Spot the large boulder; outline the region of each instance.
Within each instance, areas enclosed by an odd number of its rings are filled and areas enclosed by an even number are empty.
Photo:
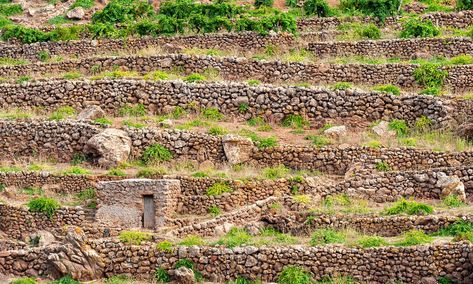
[[[347,130],[346,126],[342,125],[343,126],[334,126],[329,128],[324,131],[324,134],[328,136],[333,138],[337,138],[342,136],[346,134]]]
[[[461,200],[465,201],[466,199],[465,188],[463,183],[458,176],[452,175],[454,176],[448,176],[444,173],[443,172],[439,172],[438,174],[437,172],[437,181],[436,186],[442,189],[441,196],[444,197],[451,195],[455,195],[459,197]]]
[[[80,112],[77,117],[78,120],[93,120],[99,118],[103,118],[105,115],[105,113],[99,106],[93,105],[87,107]]]
[[[68,11],[66,15],[68,19],[81,20],[85,16],[85,12],[83,8],[81,7],[77,7]]]
[[[456,133],[459,136],[469,140],[473,140],[473,119],[462,124],[457,128]]]
[[[51,251],[48,256],[48,268],[53,277],[60,277],[68,275],[77,280],[86,281],[102,278],[103,276],[103,268],[106,265],[97,252],[88,245],[84,231],[78,227],[70,226],[67,230],[66,236],[64,240],[64,245],[51,247]]]
[[[93,136],[88,140],[84,148],[84,152],[91,155],[97,159],[97,163],[101,166],[108,168],[114,167],[123,162],[127,161],[128,158],[131,151],[131,140],[125,131],[113,128],[109,128],[104,130],[104,131]]]
[[[381,121],[380,123],[374,126],[373,125],[372,131],[377,135],[381,137],[392,137],[396,136],[396,132],[392,130],[389,129],[389,123],[385,121]]]
[[[175,274],[176,282],[180,284],[192,284],[196,283],[196,282],[193,270],[190,269],[186,267],[183,266],[175,270]]]
[[[238,164],[243,163],[250,160],[253,147],[252,141],[248,138],[241,137],[236,135],[228,134],[223,137],[222,141],[225,155],[230,164],[235,165],[233,164]]]

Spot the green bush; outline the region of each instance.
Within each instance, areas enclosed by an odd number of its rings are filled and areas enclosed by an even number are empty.
[[[213,205],[208,208],[208,213],[212,215],[214,217],[215,217],[221,214],[221,210],[218,206],[214,205]]]
[[[60,203],[55,200],[51,198],[44,197],[41,197],[30,200],[27,205],[29,209],[29,211],[34,212],[40,212],[44,213],[50,218],[53,216],[56,211],[60,208]]]
[[[443,86],[445,80],[448,75],[448,71],[439,69],[441,66],[439,64],[429,63],[422,64],[414,70],[414,77],[417,83],[423,86],[428,87],[439,87]]]
[[[400,90],[399,88],[393,85],[380,85],[375,87],[374,90],[384,93],[393,94],[391,95],[399,96],[401,91]]]
[[[444,228],[443,228],[436,233],[437,235],[444,236],[458,236],[462,234],[468,233],[472,233],[473,231],[473,222],[464,220],[462,219],[458,219],[458,220]]]
[[[80,282],[75,280],[69,275],[63,277],[58,280],[52,282],[49,284],[81,284]]]
[[[401,2],[400,0],[341,0],[340,7],[341,9],[351,13],[358,11],[365,15],[367,15],[378,18],[380,21],[384,22],[385,18],[387,17],[396,15]]]
[[[35,280],[31,278],[21,278],[14,280],[8,283],[11,284],[37,284],[36,280]]]
[[[356,29],[356,33],[362,38],[369,39],[380,39],[381,37],[381,32],[379,28],[376,25],[372,24],[368,24]]]
[[[378,171],[387,172],[391,170],[390,166],[386,162],[382,161],[375,163],[375,167]]]
[[[400,35],[401,38],[419,38],[434,37],[439,35],[440,31],[438,27],[434,26],[434,24],[429,20],[417,18],[409,18],[403,25]]]
[[[156,279],[158,283],[166,283],[170,281],[170,277],[167,271],[163,268],[158,267],[155,271],[155,279]]]
[[[255,0],[254,5],[254,6],[258,8],[263,6],[268,7],[272,7],[273,5],[274,0]]]
[[[73,9],[77,7],[81,7],[85,9],[89,9],[93,7],[95,3],[95,1],[93,0],[76,0],[70,7],[70,9]]]
[[[318,148],[324,147],[330,144],[331,144],[331,140],[328,138],[323,136],[317,135],[309,135],[304,138],[307,140],[313,141],[312,142],[312,144]]]
[[[387,208],[384,210],[384,214],[389,215],[407,214],[410,215],[427,215],[433,213],[434,211],[433,207],[429,205],[414,201],[415,200],[407,200],[403,198],[401,198],[401,199],[395,202],[391,207]]]
[[[209,196],[218,196],[223,194],[224,193],[234,192],[233,191],[233,190],[227,183],[223,182],[217,182],[219,183],[215,183],[207,189],[206,194]]]
[[[315,231],[314,231],[312,235],[311,236],[310,245],[312,246],[316,246],[330,244],[336,244],[334,243],[340,244],[345,243],[346,239],[343,233],[338,232],[332,229],[319,229]]]
[[[173,250],[173,243],[169,241],[165,240],[160,242],[156,245],[156,248],[161,251],[168,252],[172,252]]]
[[[194,73],[189,75],[183,79],[186,82],[193,83],[203,81],[207,80],[205,79],[207,78],[203,75],[196,73]]]
[[[0,4],[0,15],[7,16],[7,17],[21,14],[23,13],[23,9],[21,5],[19,4]]]
[[[364,236],[357,240],[357,245],[363,248],[378,247],[387,245],[388,243],[384,238],[376,236]]]
[[[75,113],[75,109],[72,107],[68,106],[64,106],[57,109],[57,110],[50,115],[49,119],[52,120],[58,121],[63,119],[72,117]]]
[[[170,150],[163,146],[159,144],[154,144],[146,148],[141,157],[141,159],[144,164],[148,164],[152,163],[170,161],[173,157],[173,156]]]
[[[232,248],[244,245],[250,243],[250,242],[252,238],[246,230],[234,227],[223,237],[218,240],[217,244],[226,246],[227,247]]]
[[[144,241],[151,241],[152,239],[152,235],[148,233],[137,231],[121,231],[118,237],[121,242],[132,245],[139,245]]]
[[[332,87],[333,90],[346,90],[352,88],[352,84],[347,82],[337,82],[339,83],[335,83]]]
[[[396,246],[410,246],[428,243],[432,242],[433,238],[430,236],[426,235],[423,231],[417,230],[412,230],[407,232],[403,234],[403,239],[395,243]]]
[[[277,283],[280,284],[311,284],[312,282],[312,278],[310,272],[307,271],[299,267],[295,266],[286,266],[288,267],[284,267],[279,276],[278,279]]]
[[[443,90],[439,87],[427,87],[419,92],[419,94],[424,95],[429,95],[436,96],[441,95],[442,91]]]
[[[450,208],[456,208],[462,206],[466,204],[457,196],[459,195],[451,194],[453,195],[449,195],[442,199],[442,204]]]
[[[273,180],[283,178],[289,173],[289,169],[287,168],[283,165],[279,165],[276,167],[268,167],[263,169],[262,172],[263,177],[267,179]]]
[[[304,3],[303,8],[305,15],[316,15],[319,17],[326,17],[330,16],[330,8],[328,4],[325,0],[306,0]]]
[[[473,10],[473,0],[456,0],[456,8],[459,10]]]
[[[297,115],[291,114],[287,116],[286,116],[282,122],[282,125],[285,127],[290,127],[294,128],[299,129],[306,127],[310,125],[310,123],[300,115]]]
[[[180,243],[179,241],[179,245],[184,246],[200,246],[205,245],[205,241],[199,236],[192,235],[188,235],[188,236],[184,238]]]
[[[129,21],[134,21],[145,17],[149,17],[154,15],[153,7],[144,0],[135,1],[123,0],[112,0],[103,9],[96,12],[92,17],[92,22],[95,23],[112,23],[110,24],[123,23]]]
[[[409,130],[409,128],[404,120],[401,120],[395,119],[391,121],[390,121],[388,125],[388,128],[395,131],[398,137],[402,137],[407,135]]]
[[[224,117],[225,116],[221,113],[220,112],[218,108],[217,108],[211,107],[213,108],[208,108],[204,109],[201,113],[203,117],[210,120],[217,121],[222,120]]]

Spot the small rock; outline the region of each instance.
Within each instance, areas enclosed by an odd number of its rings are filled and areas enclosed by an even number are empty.
[[[77,117],[78,120],[93,120],[99,118],[103,118],[105,115],[105,113],[99,106],[93,105],[89,106],[88,106],[79,113]]]
[[[344,125],[340,126],[334,126],[329,128],[324,131],[324,134],[330,137],[337,138],[346,134],[347,130],[346,126],[342,126]]]
[[[158,126],[165,128],[172,128],[174,124],[172,120],[168,119],[166,119],[158,123]]]
[[[396,132],[392,130],[389,129],[389,123],[385,121],[381,121],[378,125],[374,126],[372,129],[374,133],[381,137],[392,137],[396,136]]]
[[[81,7],[77,7],[73,9],[69,11],[68,11],[66,15],[68,19],[81,20],[85,16],[85,12],[83,8]]]

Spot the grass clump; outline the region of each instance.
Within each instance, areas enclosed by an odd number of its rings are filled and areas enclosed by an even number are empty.
[[[165,240],[160,242],[156,245],[156,248],[161,251],[168,252],[172,252],[173,250],[173,243],[169,241]]]
[[[309,121],[305,119],[300,115],[297,115],[291,114],[287,116],[286,116],[282,122],[282,125],[285,127],[289,127],[297,129],[301,129],[310,125]]]
[[[418,230],[412,230],[405,233],[404,234],[402,240],[399,241],[394,244],[397,246],[410,246],[428,243],[432,242],[433,238],[422,231]]]
[[[353,85],[351,83],[347,82],[337,82],[339,83],[335,83],[332,87],[333,90],[346,90],[352,88]]]
[[[217,244],[226,246],[227,247],[232,248],[248,244],[251,242],[252,238],[245,229],[237,228],[234,227],[223,237],[218,240]]]
[[[151,241],[152,239],[152,235],[148,233],[137,231],[121,231],[118,237],[120,241],[126,244],[133,245],[140,245],[142,242],[147,241]]]
[[[268,167],[263,169],[262,172],[262,176],[266,179],[274,180],[277,179],[284,178],[288,173],[289,175],[290,170],[283,165],[279,165],[276,167]]]
[[[227,131],[225,128],[218,126],[214,126],[210,128],[209,127],[208,133],[209,135],[218,136],[224,135],[228,132]]]
[[[188,236],[184,238],[181,242],[178,243],[178,245],[185,246],[198,246],[205,245],[206,243],[201,237],[194,235],[188,235]]]
[[[70,9],[73,9],[77,7],[81,7],[85,9],[89,9],[93,7],[95,5],[95,1],[93,0],[76,0],[70,7]]]
[[[141,161],[145,164],[147,165],[152,163],[168,161],[172,159],[174,157],[173,156],[170,150],[163,146],[159,144],[154,144],[146,148],[141,157]]]
[[[158,70],[156,71],[150,72],[144,75],[143,78],[145,80],[150,80],[154,81],[167,80],[170,78],[168,73]]]
[[[206,80],[206,77],[203,75],[196,73],[194,73],[187,76],[183,79],[185,82],[192,83],[204,81]]]
[[[14,280],[8,283],[11,284],[37,284],[37,281],[31,278],[21,278]]]
[[[287,266],[282,270],[278,278],[278,284],[311,284],[312,282],[312,278],[310,272],[309,272],[302,268],[295,266]]]
[[[465,202],[459,198],[459,196],[455,194],[451,194],[442,199],[442,204],[447,207],[451,208],[455,208],[460,207],[465,205]]]
[[[117,168],[114,168],[110,169],[107,173],[108,176],[115,176],[122,177],[126,176],[126,173],[121,169]]]
[[[223,119],[224,117],[224,115],[217,109],[219,108],[205,108],[201,113],[204,118],[215,121],[219,121]]]
[[[63,119],[72,117],[75,113],[75,109],[73,107],[69,106],[64,106],[59,108],[54,112],[53,112],[49,118],[49,120],[53,120],[58,121]]]
[[[390,94],[392,95],[399,96],[401,92],[399,88],[393,85],[381,85],[376,87],[375,86],[374,90],[377,91],[384,93]]]
[[[107,125],[112,125],[112,121],[106,118],[97,118],[93,120],[93,122],[98,123],[98,124],[106,126]]]
[[[214,205],[213,205],[209,207],[207,211],[208,211],[208,213],[212,215],[214,217],[215,217],[221,214],[221,210],[218,206]]]
[[[127,105],[121,107],[118,112],[120,116],[127,116],[138,117],[143,116],[147,114],[147,110],[145,106],[142,104],[138,104],[134,106]]]
[[[55,200],[51,198],[43,197],[39,197],[29,201],[27,205],[30,212],[40,212],[44,213],[50,218],[53,216],[56,211],[60,208],[60,203]]]
[[[70,167],[62,172],[65,175],[87,175],[91,173],[91,171],[78,166],[72,166],[74,167]]]
[[[407,124],[404,120],[395,119],[391,121],[390,121],[388,125],[388,128],[391,130],[395,131],[398,137],[402,137],[407,135],[409,130],[409,128]]]
[[[378,247],[388,245],[388,243],[384,238],[377,236],[363,236],[358,239],[356,243],[359,246],[363,248]]]
[[[464,234],[473,233],[473,222],[464,220],[462,219],[458,219],[453,223],[442,229],[438,231],[435,235],[446,236],[453,236],[455,237]]]
[[[375,166],[376,170],[384,172],[387,172],[391,170],[391,167],[387,163],[383,161],[380,161],[375,164]]]
[[[260,136],[256,133],[252,131],[245,129],[244,129],[239,132],[242,136],[250,138],[256,145],[259,149],[263,149],[275,147],[277,146],[277,139],[274,137],[262,137]]]
[[[158,283],[166,283],[170,281],[170,277],[168,273],[164,268],[158,267],[157,267],[155,271],[155,279],[156,279]]]
[[[332,229],[318,229],[312,233],[310,242],[308,243],[312,246],[316,246],[330,244],[342,244],[346,242],[346,238],[344,234],[340,232],[338,232]]]
[[[292,196],[292,199],[295,203],[302,204],[306,205],[311,203],[312,199],[311,199],[310,195],[296,195]]]
[[[228,183],[223,182],[219,182],[214,184],[207,189],[206,194],[209,196],[217,196],[227,193],[233,192],[233,190],[228,184]]]
[[[407,200],[403,198],[399,199],[401,200],[396,201],[393,205],[389,207],[384,210],[384,214],[389,215],[397,215],[401,214],[414,215],[427,215],[433,213],[434,211],[433,207],[429,205],[411,200]]]
[[[150,178],[152,177],[161,176],[167,173],[167,172],[164,168],[158,167],[144,167],[146,168],[142,168],[137,172],[136,176],[139,178]]]
[[[328,138],[323,136],[317,135],[309,135],[304,138],[307,140],[308,140],[312,141],[312,145],[318,148],[321,148],[331,144],[331,140]]]

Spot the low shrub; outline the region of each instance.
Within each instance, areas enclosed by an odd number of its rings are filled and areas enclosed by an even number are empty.
[[[318,148],[321,148],[331,144],[331,140],[328,138],[323,136],[317,135],[309,135],[304,138],[307,140],[313,141],[312,142],[312,144]]]
[[[146,168],[141,168],[136,175],[139,178],[150,178],[152,177],[161,176],[167,173],[166,169],[159,167],[144,167]]]
[[[165,240],[160,242],[156,245],[156,248],[161,251],[168,252],[172,252],[173,250],[173,244],[169,241]]]
[[[60,206],[59,202],[51,198],[43,197],[39,197],[29,201],[27,205],[30,212],[40,212],[45,213],[50,219],[54,214],[60,207]]]
[[[359,238],[356,243],[359,246],[363,248],[378,247],[388,245],[388,243],[384,238],[377,236],[364,236],[360,238]]]
[[[95,1],[93,0],[76,0],[70,7],[70,9],[73,9],[77,7],[81,7],[85,9],[89,9],[93,7],[95,3]]]
[[[11,284],[37,284],[37,281],[31,278],[21,278],[14,280],[8,283]]]
[[[414,201],[415,200],[407,200],[403,198],[402,198],[397,201],[390,207],[384,210],[384,214],[389,215],[407,214],[410,215],[427,215],[433,213],[434,211],[433,207],[429,205]]]
[[[306,0],[303,5],[304,14],[307,15],[316,15],[319,17],[326,17],[330,16],[331,11],[329,6],[326,0]]]
[[[207,108],[203,110],[202,111],[201,113],[204,118],[215,121],[219,121],[223,119],[224,117],[225,116],[221,113],[220,112],[218,108]]]
[[[430,20],[425,19],[413,18],[409,18],[403,25],[400,35],[401,38],[415,38],[419,37],[421,38],[432,37],[439,36],[440,32],[439,28],[434,25]]]
[[[194,73],[187,76],[183,79],[185,82],[192,83],[203,81],[207,80],[205,79],[207,78],[203,75],[196,73]]]
[[[156,279],[158,283],[166,283],[170,281],[170,277],[167,271],[163,268],[157,267],[155,271],[155,279]]]
[[[121,231],[118,237],[121,242],[132,245],[140,245],[142,242],[147,241],[151,241],[152,239],[152,235],[148,233],[144,232],[136,231]]]
[[[311,246],[316,246],[330,244],[340,244],[345,243],[346,239],[345,235],[332,229],[318,229],[312,233],[310,242],[309,242]]]
[[[473,0],[456,0],[456,6],[457,10],[473,10]]]
[[[422,64],[414,70],[414,77],[417,83],[423,86],[431,88],[435,87],[439,87],[443,86],[445,80],[448,75],[448,71],[440,69],[441,66],[439,64],[431,63]]]
[[[208,213],[212,215],[214,217],[215,217],[221,214],[221,210],[218,206],[214,205],[213,205],[209,207],[207,211],[208,211]]]
[[[409,130],[409,128],[404,120],[395,119],[391,121],[390,121],[388,125],[388,128],[391,130],[395,131],[398,137],[402,137],[407,135]]]
[[[401,92],[399,88],[393,85],[381,85],[375,87],[374,90],[384,93],[393,94],[391,95],[399,96]]]
[[[424,95],[428,95],[437,96],[442,94],[442,89],[439,87],[427,87],[419,92],[419,94]]]
[[[223,182],[219,182],[214,184],[207,189],[206,194],[209,196],[218,196],[223,194],[224,193],[234,192],[233,191],[233,190],[227,183]]]
[[[159,144],[154,144],[146,148],[141,157],[141,161],[145,164],[147,165],[152,163],[170,161],[173,157],[173,156],[170,150],[163,146]]]
[[[391,170],[391,167],[386,162],[382,161],[375,163],[375,167],[378,171],[387,172]]]
[[[339,83],[335,83],[332,87],[333,90],[346,90],[352,88],[352,84],[347,82],[337,82]]]
[[[272,7],[273,5],[274,0],[255,0],[254,2],[254,6],[258,8],[263,6],[268,7]]]
[[[67,106],[62,106],[64,107],[60,107],[54,112],[50,115],[49,119],[52,120],[58,121],[63,119],[72,117],[75,113],[75,109],[73,107]]]
[[[287,116],[286,116],[282,122],[282,125],[285,127],[290,127],[298,129],[306,127],[310,125],[310,123],[300,115],[297,115],[291,114]]]
[[[426,235],[423,231],[417,230],[412,230],[403,234],[403,239],[395,243],[396,246],[410,246],[428,243],[432,242],[433,238],[430,236]]]
[[[376,25],[372,24],[368,24],[356,29],[356,33],[362,38],[367,39],[380,39],[381,37],[381,32],[379,28]]]
[[[449,195],[442,199],[442,204],[450,208],[456,208],[462,206],[466,204],[457,196],[459,195],[451,194],[453,195]]]
[[[340,4],[340,8],[350,14],[355,12],[359,12],[366,15],[378,18],[383,23],[386,17],[393,16],[397,14],[402,0],[341,0]]]
[[[225,128],[218,126],[214,126],[210,128],[209,127],[208,133],[209,135],[218,136],[224,135],[228,132],[227,131]]]
[[[291,171],[283,165],[279,165],[276,167],[267,167],[262,170],[262,176],[267,179],[273,180],[283,178]]]
[[[193,235],[188,235],[188,236],[184,238],[180,243],[179,241],[179,245],[184,246],[200,246],[205,245],[205,241],[199,236]]]
[[[309,272],[302,268],[295,266],[286,266],[288,267],[284,267],[279,276],[277,282],[279,284],[311,284],[312,282],[312,278],[310,272]]]
[[[312,199],[311,199],[310,195],[295,195],[291,197],[293,198],[292,199],[295,203],[307,205],[311,203]]]
[[[109,176],[114,176],[123,177],[127,175],[124,171],[118,168],[113,168],[111,169],[107,172],[108,177]]]
[[[67,169],[62,172],[65,175],[88,175],[92,172],[90,170],[82,168],[78,166],[74,166]]]
[[[244,229],[236,228],[234,227],[223,237],[218,240],[217,244],[226,246],[227,247],[232,248],[244,245],[250,243],[252,236]]]
[[[462,219],[458,219],[458,220],[444,228],[443,228],[436,233],[436,235],[445,236],[454,236],[454,237],[458,236],[462,234],[469,233],[473,232],[473,222],[464,220]]]
[[[112,121],[106,118],[97,118],[92,121],[101,125],[112,125]]]
[[[147,114],[147,110],[145,106],[142,104],[138,104],[134,106],[126,105],[127,106],[123,106],[119,109],[118,114],[121,116],[126,116],[139,117],[143,116]]]

